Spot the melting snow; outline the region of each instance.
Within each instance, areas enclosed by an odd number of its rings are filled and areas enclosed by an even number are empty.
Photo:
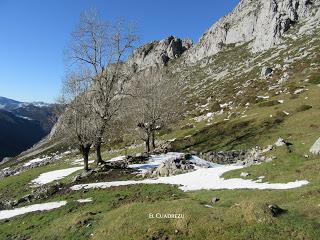
[[[20,215],[27,213],[38,211],[43,211],[50,210],[58,208],[67,204],[67,201],[60,201],[58,202],[53,202],[40,204],[36,204],[24,207],[14,209],[10,210],[6,210],[0,211],[0,220],[7,219]]]
[[[142,173],[143,173],[149,170],[157,167],[162,163],[169,160],[173,160],[182,156],[184,154],[180,153],[168,152],[170,153],[165,154],[155,155],[151,155],[148,162],[147,163],[139,164],[132,164],[128,166],[128,167],[136,169]]]
[[[190,160],[196,164],[195,171],[183,174],[155,179],[146,179],[138,181],[128,180],[130,181],[123,181],[105,182],[86,184],[81,184],[70,187],[73,190],[87,189],[94,188],[106,188],[116,186],[121,186],[137,184],[166,184],[179,185],[181,190],[186,191],[191,191],[205,189],[283,189],[297,188],[309,183],[305,180],[286,183],[260,183],[256,181],[237,178],[233,179],[225,179],[220,176],[229,171],[243,168],[243,166],[235,165],[222,165],[211,163],[197,157],[194,157]],[[142,172],[148,169],[157,167],[163,162],[181,155],[180,153],[167,153],[169,154],[156,155],[152,156],[146,164],[136,164],[128,166],[130,167],[136,168]]]
[[[32,181],[33,184],[41,185],[49,183],[63,178],[81,169],[83,169],[83,167],[72,167],[74,168],[70,168],[58,170],[43,173],[37,178],[33,180]]]
[[[94,201],[91,199],[93,198],[88,198],[86,199],[81,199],[75,200],[80,203],[86,203]]]
[[[113,158],[107,161],[111,162],[124,160],[126,156],[119,156],[114,158]]]
[[[34,163],[36,163],[44,161],[48,159],[49,159],[49,157],[46,157],[42,158],[36,158],[24,164],[24,166],[29,166],[33,164]]]
[[[78,159],[72,162],[74,163],[71,164],[75,165],[79,165],[83,166],[84,164],[84,160],[82,159]],[[87,162],[90,164],[95,162],[93,161],[95,160],[91,160]]]

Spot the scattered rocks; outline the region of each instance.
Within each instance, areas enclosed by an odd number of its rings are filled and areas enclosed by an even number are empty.
[[[175,175],[189,172],[194,170],[194,166],[191,162],[186,159],[186,155],[183,155],[183,156],[170,160],[163,162],[161,165],[154,169],[150,169],[150,170],[143,174],[143,177],[166,177]]]
[[[0,179],[17,174],[18,174],[27,170],[30,169],[38,167],[47,165],[61,158],[57,155],[39,162],[33,162],[32,164],[28,165],[24,164],[15,166],[10,167],[12,168],[0,170]]]
[[[241,161],[245,160],[246,156],[246,151],[238,150],[235,150],[231,151],[225,151],[213,152],[209,152],[201,154],[200,155],[201,158],[206,160],[212,162],[220,164],[233,164],[239,162],[237,161]]]
[[[320,155],[320,137],[313,145],[310,149],[310,152],[315,155]]]
[[[153,153],[158,154],[167,153],[171,151],[172,151],[173,148],[172,145],[174,141],[170,140],[171,141],[164,141],[159,143],[158,147],[156,147],[153,151]]]
[[[62,187],[62,184],[58,183],[50,186],[43,186],[35,189],[30,193],[32,194],[28,194],[20,198],[13,200],[6,200],[0,201],[0,210],[9,209],[18,206],[18,205],[31,202],[33,200],[46,199],[48,198],[59,191]]]
[[[125,159],[125,161],[129,164],[136,164],[145,163],[149,158],[149,154],[145,153],[142,154],[141,154],[134,156],[127,156]]]

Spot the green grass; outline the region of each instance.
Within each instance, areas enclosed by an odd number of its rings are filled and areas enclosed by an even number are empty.
[[[162,140],[176,139],[173,144],[176,151],[194,151],[201,152],[251,148],[256,146],[265,147],[282,137],[292,143],[291,152],[285,147],[278,147],[267,154],[277,158],[273,161],[225,173],[223,178],[239,178],[242,170],[251,174],[247,179],[257,180],[258,176],[265,176],[264,182],[277,183],[285,183],[297,180],[309,180],[309,184],[303,187],[289,190],[231,190],[183,192],[176,187],[165,185],[139,185],[97,190],[63,191],[45,200],[39,200],[34,203],[62,200],[69,201],[66,206],[48,212],[32,213],[1,222],[0,227],[0,239],[219,239],[223,240],[228,239],[320,239],[320,156],[310,156],[309,149],[319,136],[320,124],[320,104],[319,71],[310,64],[319,62],[319,31],[313,36],[307,36],[292,43],[288,49],[281,50],[273,49],[253,55],[247,50],[248,44],[237,46],[226,46],[223,51],[214,57],[203,60],[208,62],[205,67],[198,64],[190,67],[182,64],[183,59],[177,59],[169,64],[168,71],[180,68],[176,72],[171,74],[172,79],[188,81],[185,90],[189,113],[186,119],[169,127],[170,131],[163,132],[158,136]],[[30,192],[29,182],[43,172],[64,168],[70,166],[62,160],[55,164],[29,170],[19,175],[6,178],[0,181],[0,198],[16,198]],[[267,89],[274,84],[283,76],[283,71],[275,69],[273,76],[267,79],[260,79],[261,62],[268,59],[264,64],[273,67],[277,64],[284,65],[283,59],[297,54],[302,46],[309,47],[309,41],[317,37],[314,50],[315,55],[301,60],[296,59],[287,70],[290,76],[289,81],[281,89],[287,89],[289,94]],[[129,143],[132,139],[109,146],[104,146],[103,158],[107,159],[124,154],[135,154],[144,151],[143,147],[125,150],[121,148]],[[214,118],[210,125],[206,122],[195,122],[192,118],[206,113],[220,110],[220,105],[231,100],[239,104],[236,108]],[[184,219],[151,219],[147,216],[151,213],[184,213]],[[266,206],[269,202],[275,204],[289,211],[276,218],[271,215]],[[213,74],[227,69],[231,73],[218,81]],[[91,197],[95,200],[91,203],[79,204],[74,200]],[[221,199],[211,208],[205,207],[214,196]],[[213,98],[206,110],[200,110],[195,104],[201,105],[206,104],[209,97]],[[241,73],[236,69],[247,60],[251,60]],[[306,91],[298,95],[291,94],[299,87],[305,87]],[[242,94],[237,95],[240,86],[249,81]],[[268,100],[257,101],[257,95],[270,96]],[[69,185],[73,175],[61,180],[64,184]],[[278,50],[281,57],[268,58]],[[228,122],[223,120],[232,112],[234,113]],[[279,104],[278,100],[284,100],[284,104]],[[192,128],[183,126],[193,124]],[[249,101],[250,107],[244,107]],[[289,112],[288,117],[283,111]],[[109,152],[110,148],[117,151]]]

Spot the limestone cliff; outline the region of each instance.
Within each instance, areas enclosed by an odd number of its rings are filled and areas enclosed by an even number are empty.
[[[194,62],[201,59],[215,54],[221,50],[225,45],[236,43],[251,42],[252,52],[268,49],[281,41],[281,37],[293,26],[300,23],[305,26],[301,30],[301,34],[319,23],[320,15],[319,7],[320,5],[320,0],[241,0],[237,7],[229,14],[221,19],[215,24],[204,34],[196,45],[187,52],[187,60]]]

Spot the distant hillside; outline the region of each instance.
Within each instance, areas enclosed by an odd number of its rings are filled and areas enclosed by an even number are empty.
[[[30,120],[19,117],[9,112],[4,110],[0,110],[0,130],[1,134],[0,141],[0,160],[7,156],[14,156],[27,149],[43,138],[47,134],[40,125],[39,121]]]

